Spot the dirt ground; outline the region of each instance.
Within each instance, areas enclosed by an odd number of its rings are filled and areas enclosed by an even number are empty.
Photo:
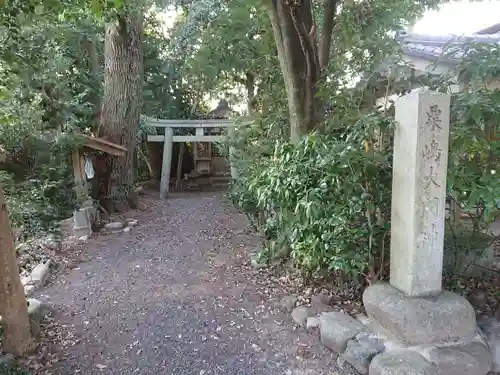
[[[174,194],[167,200],[160,200],[156,194],[146,196],[145,202],[149,209],[135,214],[140,224],[127,233],[118,233],[92,238],[85,244],[83,251],[87,260],[62,273],[52,284],[36,293],[35,297],[55,305],[55,318],[63,330],[62,336],[77,344],[63,349],[61,359],[47,372],[55,375],[84,374],[103,374],[236,375],[331,375],[336,373],[335,355],[321,345],[315,335],[294,327],[290,314],[283,311],[276,305],[285,293],[277,284],[269,290],[269,283],[262,279],[262,272],[249,266],[249,254],[258,244],[258,237],[246,230],[247,220],[228,203],[223,193]]]

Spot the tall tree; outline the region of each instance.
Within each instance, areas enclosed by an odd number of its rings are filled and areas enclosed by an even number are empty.
[[[127,208],[134,179],[134,158],[142,105],[142,91],[144,76],[143,49],[142,40],[143,17],[140,9],[131,8],[118,11],[115,20],[106,24],[105,39],[105,50],[104,91],[99,134],[113,142],[126,146],[128,150],[127,155],[121,158],[109,157],[108,162],[108,170],[107,193],[110,204],[109,209],[121,211]]]
[[[16,355],[23,355],[33,348],[34,344],[31,333],[26,300],[23,287],[19,275],[16,254],[9,217],[2,185],[0,185],[0,302],[0,313],[2,317],[2,326],[4,330],[4,336],[3,345],[5,350]]]
[[[341,67],[340,60],[349,60],[349,70],[356,73],[356,64],[364,65],[363,69],[370,70],[372,66],[366,56],[372,56],[371,61],[377,61],[371,54],[374,45],[373,41],[377,41],[377,49],[392,37],[390,32],[402,27],[406,21],[413,19],[423,12],[426,6],[436,5],[436,0],[405,1],[395,0],[361,1],[347,0],[266,0],[286,89],[289,109],[292,140],[296,140],[315,129],[324,118],[326,106],[318,97],[319,85],[324,83],[327,76],[336,74],[328,70],[333,54],[337,61],[335,68]],[[322,23],[318,34],[317,23]],[[342,72],[345,77],[346,70]]]
[[[258,92],[263,89],[265,81],[269,79],[270,71],[277,69],[277,59],[275,59],[276,49],[268,17],[260,0],[233,0],[220,9],[218,17],[206,25],[200,24],[197,28],[196,39],[191,42],[200,45],[194,53],[188,55],[183,64],[183,73],[189,77],[190,84],[194,85],[204,92],[214,93],[234,91],[235,88],[242,89],[241,97],[246,99],[247,113],[252,114],[256,108]]]

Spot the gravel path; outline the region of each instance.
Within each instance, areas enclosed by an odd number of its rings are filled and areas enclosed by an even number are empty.
[[[242,375],[335,375],[334,355],[322,347],[314,335],[295,328],[289,314],[278,309],[279,294],[271,298],[254,270],[248,266],[248,254],[258,243],[256,236],[245,232],[246,219],[227,203],[223,193],[178,194],[163,202],[155,196],[147,196],[145,202],[151,209],[136,214],[140,225],[128,233],[118,233],[91,239],[86,245],[85,254],[90,259],[57,278],[55,282],[40,292],[37,297],[55,305],[58,311],[57,317],[80,342],[65,352],[64,359],[55,365],[52,374],[95,374]]]

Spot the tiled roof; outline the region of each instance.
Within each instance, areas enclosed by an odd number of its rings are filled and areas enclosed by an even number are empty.
[[[439,36],[401,32],[396,35],[397,40],[401,42],[404,51],[407,55],[425,59],[425,60],[434,61],[438,60],[442,62],[451,64],[455,63],[464,55],[464,51],[460,46],[465,42],[488,43],[495,43],[500,45],[500,32],[492,34],[474,34],[466,36],[449,35]],[[446,48],[446,56],[442,53]],[[450,47],[455,45],[455,49]]]

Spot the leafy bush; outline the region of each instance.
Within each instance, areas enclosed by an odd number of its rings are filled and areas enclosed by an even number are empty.
[[[356,90],[364,90],[362,84],[355,90],[341,91],[329,100],[336,104],[330,122],[321,135],[312,135],[298,144],[289,144],[278,131],[270,131],[277,121],[266,118],[250,129],[241,132],[240,138],[232,141],[237,153],[239,176],[233,187],[232,195],[234,202],[246,212],[265,239],[265,251],[261,254],[267,260],[277,257],[292,257],[299,268],[312,272],[327,269],[354,275],[362,275],[369,283],[382,277],[385,262],[389,259],[392,147],[393,107],[383,111],[375,108],[359,107],[355,98]],[[468,213],[471,223],[466,230],[463,220],[447,219],[446,253],[451,258],[471,260],[484,252],[485,229],[499,214],[500,186],[498,182],[500,146],[498,118],[500,114],[500,90],[488,88],[485,83],[495,75],[500,55],[500,48],[493,45],[487,54],[496,56],[495,59],[483,57],[484,48],[478,49],[479,55],[469,56],[475,63],[459,67],[463,77],[470,77],[462,92],[452,94],[452,100],[448,172],[448,199]],[[457,84],[456,80],[444,76],[427,77],[427,82],[437,91],[451,92],[450,86]],[[467,74],[467,69],[476,69],[471,73]]]
[[[52,142],[48,143],[38,139],[38,145],[44,145],[45,152],[38,156],[38,163],[36,167],[30,170],[28,175],[18,175],[4,171],[0,171],[0,180],[5,190],[11,220],[18,240],[24,240],[29,237],[42,233],[58,231],[57,222],[70,216],[76,204],[76,199],[73,189],[73,177],[69,155],[66,146]]]
[[[253,221],[261,225],[261,231],[265,237],[269,257],[286,255],[290,254],[299,267],[310,272],[326,269],[342,271],[347,274],[366,274],[367,278],[375,277],[389,238],[387,220],[391,198],[391,153],[381,149],[366,149],[365,140],[377,128],[384,125],[384,131],[393,124],[378,115],[362,117],[346,132],[338,137],[313,135],[296,144],[285,142],[276,142],[272,155],[259,159],[259,163],[246,170],[247,175],[238,181],[232,195],[243,210],[253,212]],[[247,190],[243,189],[242,184],[247,184]]]
[[[444,274],[449,277],[460,276],[475,276],[491,272],[492,268],[492,264],[487,264],[494,259],[494,249],[491,247],[495,237],[488,234],[475,231],[477,230],[462,227],[459,231],[455,228],[448,229],[445,233],[444,244]]]

